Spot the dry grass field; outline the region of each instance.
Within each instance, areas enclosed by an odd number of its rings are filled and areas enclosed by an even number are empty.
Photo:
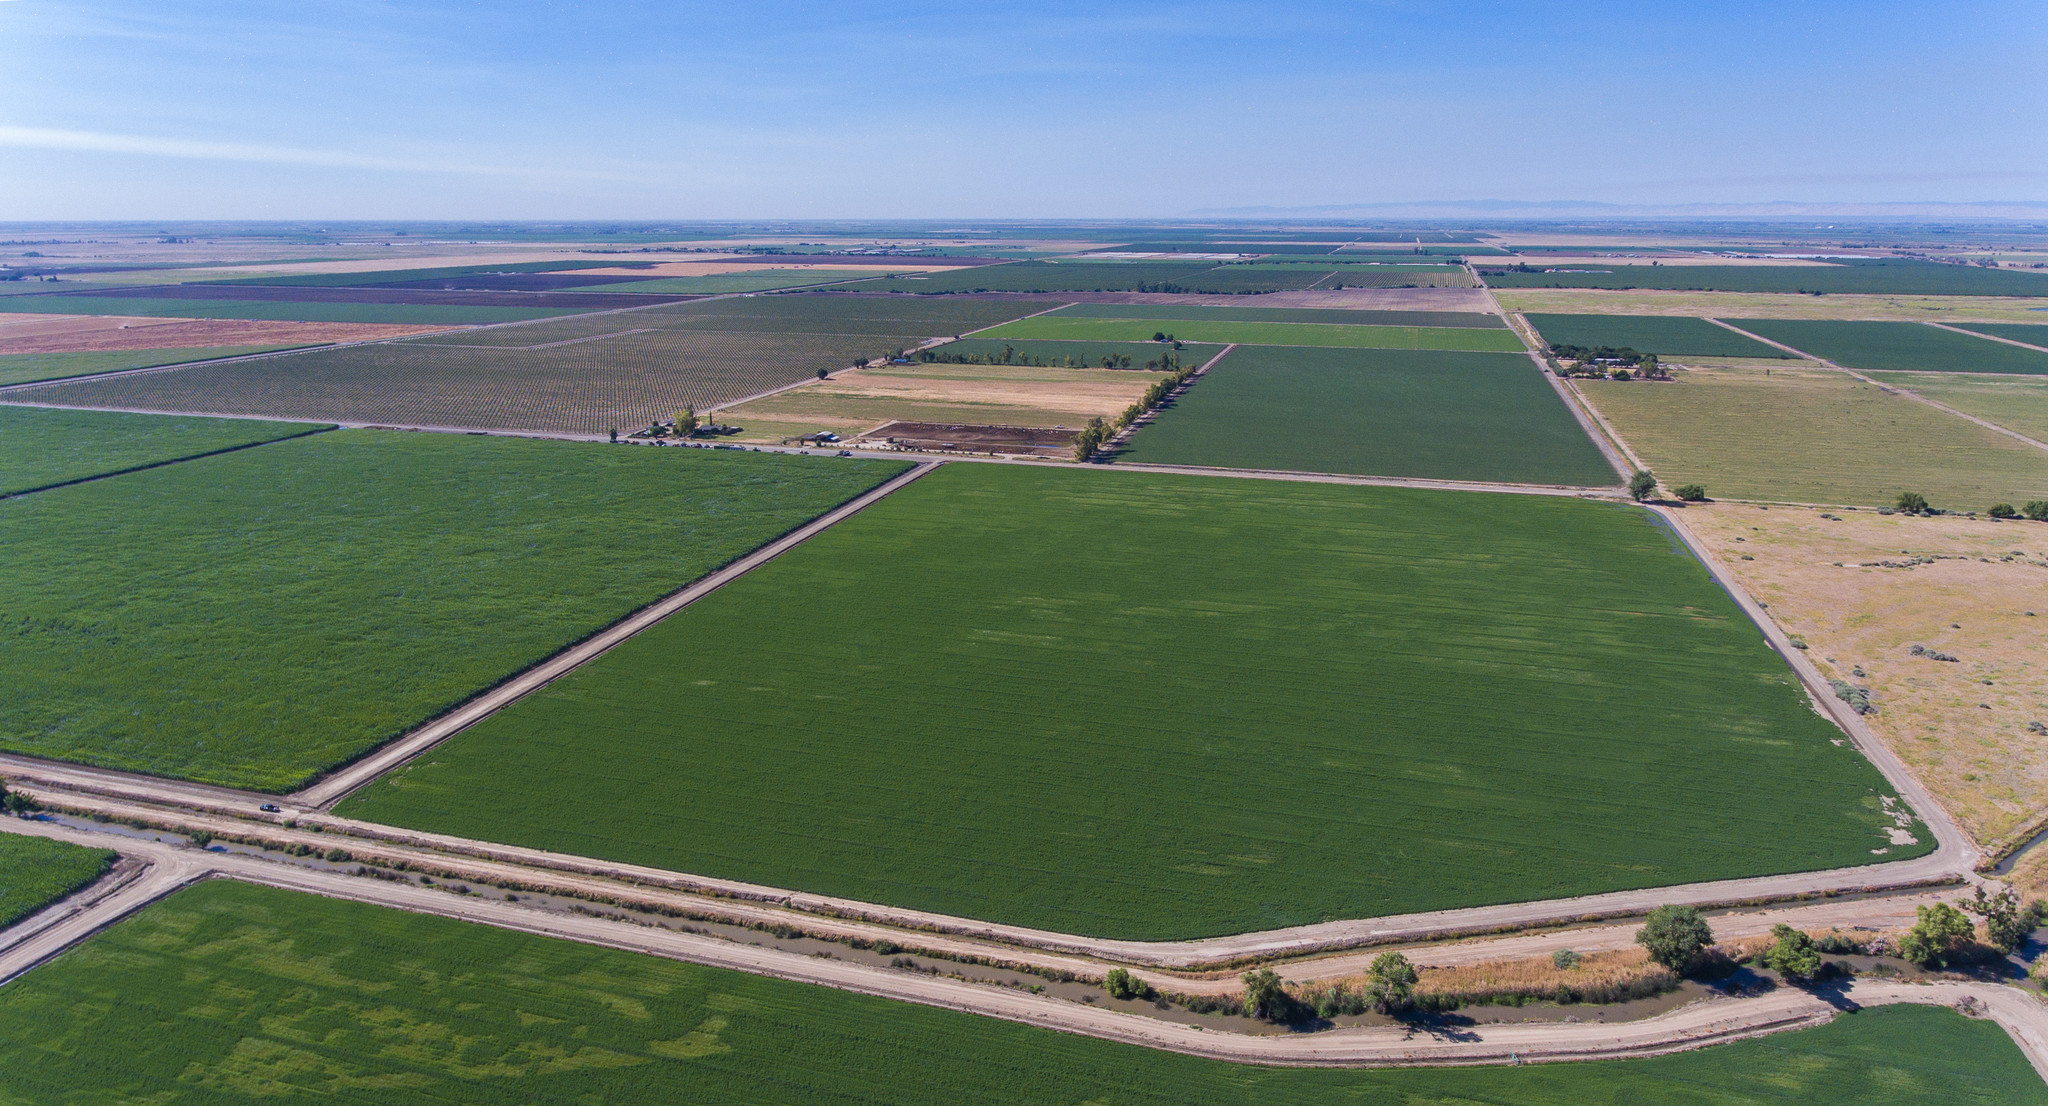
[[[2048,724],[2048,526],[2039,523],[1747,505],[1712,504],[1687,508],[1683,516],[1786,630],[1809,644],[1809,657],[1829,676],[1868,689],[1877,710],[1865,719],[1980,843],[1995,849],[2048,815],[2048,735],[2029,731],[2030,723]],[[1960,658],[1948,663],[1910,653],[1915,644]]]
[[[768,440],[822,429],[844,433],[869,429],[891,420],[1004,425],[1081,427],[1096,416],[1107,419],[1139,399],[1146,388],[1165,374],[1145,371],[932,363],[906,366],[885,365],[837,373],[832,378],[719,412],[719,420],[747,428],[740,440]]]
[[[441,331],[448,327],[398,324],[298,322],[271,320],[195,320],[178,318],[25,314],[0,318],[0,355],[260,345],[305,345],[367,341]]]
[[[1498,289],[1494,296],[1506,311],[1572,314],[1601,314],[1686,315],[1725,318],[1786,318],[1954,322],[1961,321],[2040,323],[2043,317],[2038,299],[2013,297],[1880,295],[1848,294],[1818,296],[1793,294],[1652,290],[1556,289]]]
[[[1890,505],[1903,490],[1921,492],[1938,508],[1982,511],[1994,503],[2048,499],[2048,453],[1914,400],[1833,370],[1785,368],[1782,363],[1765,369],[1727,364],[1679,371],[1673,383],[1582,381],[1577,385],[1666,486],[1699,482],[1716,498],[1873,506]]]

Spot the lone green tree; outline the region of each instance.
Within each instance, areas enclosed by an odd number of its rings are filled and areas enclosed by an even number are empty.
[[[1645,501],[1656,491],[1657,479],[1649,470],[1639,470],[1630,477],[1627,487],[1630,496],[1637,502]]]
[[[1114,968],[1105,977],[1105,989],[1111,997],[1119,999],[1140,999],[1152,997],[1153,988],[1142,979],[1121,968]]]
[[[1244,985],[1243,1004],[1246,1015],[1257,1019],[1276,1022],[1290,1020],[1294,1012],[1294,999],[1285,991],[1282,979],[1270,968],[1262,968],[1244,974],[1241,978]]]
[[[1924,495],[1916,492],[1907,491],[1899,493],[1894,506],[1899,512],[1911,514],[1925,514],[1929,509],[1929,504]]]
[[[1414,989],[1419,979],[1417,970],[1401,953],[1387,952],[1377,957],[1369,967],[1363,991],[1366,1001],[1381,1014],[1392,1014],[1408,1008],[1413,1003]]]
[[[1764,966],[1789,978],[1798,979],[1810,979],[1820,972],[1823,962],[1819,947],[1809,935],[1790,926],[1781,923],[1773,927],[1774,942],[1762,955]]]
[[[701,423],[693,407],[686,407],[683,411],[676,413],[674,421],[675,433],[680,436],[690,436]]]
[[[1645,923],[1635,936],[1635,942],[1646,949],[1651,959],[1671,970],[1682,974],[1695,965],[1714,939],[1710,926],[1694,907],[1682,905],[1667,905],[1656,908],[1646,918]]]
[[[1899,942],[1900,956],[1922,967],[1944,968],[1957,959],[1959,954],[1974,935],[1974,926],[1963,912],[1946,903],[1916,906],[1916,923]]]
[[[1705,488],[1701,485],[1696,483],[1688,483],[1673,487],[1673,493],[1683,501],[1690,502],[1701,502],[1707,499]]]

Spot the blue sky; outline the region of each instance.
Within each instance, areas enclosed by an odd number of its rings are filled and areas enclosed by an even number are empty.
[[[1650,202],[2048,200],[2048,3],[1559,3],[1021,4],[421,2],[298,0],[0,0],[0,220],[106,218],[613,218],[1173,216],[1221,208],[1488,199]]]

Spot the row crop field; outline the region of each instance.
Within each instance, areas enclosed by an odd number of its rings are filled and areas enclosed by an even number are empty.
[[[0,386],[207,360],[292,348],[284,345],[245,345],[237,346],[0,355]]]
[[[0,297],[0,312],[87,315],[408,324],[421,325],[473,325],[538,319],[577,313],[574,309],[551,309],[491,306],[453,306],[437,305],[243,301],[228,299],[211,300],[63,295],[39,296]]]
[[[87,885],[106,873],[115,859],[114,852],[82,847],[64,842],[12,833],[0,833],[0,930],[30,913]]]
[[[184,417],[0,405],[0,497],[289,438],[327,429],[326,425],[255,420]]]
[[[1679,316],[1550,314],[1529,313],[1525,317],[1546,343],[1595,348],[1628,348],[1662,357],[1788,358],[1793,355],[1700,318]]]
[[[980,337],[1003,340],[1143,341],[1161,333],[1183,341],[1219,344],[1243,344],[1485,352],[1523,352],[1522,340],[1510,330],[1485,328],[1414,327],[1160,318],[1132,319],[1072,317],[1055,314],[1023,319],[988,331]]]
[[[1854,1013],[1819,1027],[1644,1060],[1440,1069],[1353,1070],[1232,1064],[850,992],[374,906],[216,880],[178,892],[0,991],[0,1099],[60,1106],[144,1100],[163,1106],[270,1102],[291,1091],[371,1105],[745,1102],[762,1106],[854,1102],[892,1106],[984,1106],[1070,1102],[1423,1106],[1511,1102],[1523,1106],[1613,1106],[1649,1102],[1728,1106],[1780,1100],[1814,1106],[2043,1106],[2048,1090],[1998,1024],[1935,1007],[1895,1006]]]
[[[922,300],[913,297],[785,295],[687,303],[612,315],[576,317],[517,326],[442,333],[414,340],[300,353],[274,358],[40,387],[23,397],[47,403],[318,419],[404,426],[449,426],[592,434],[641,427],[690,406],[702,410],[845,367],[860,357],[882,357],[932,337],[958,333],[1031,313],[1048,305],[1028,301]]]
[[[1814,711],[1790,671],[1698,563],[1644,510],[1572,498],[952,463],[732,583],[343,801],[341,812],[391,824],[1065,932],[1137,939],[1189,938],[1314,922],[1867,863],[1885,842],[1884,780]],[[762,626],[832,627],[830,634],[762,634]]]
[[[1309,323],[1407,327],[1506,328],[1508,324],[1501,315],[1478,312],[1204,306],[1153,304],[1110,304],[1086,303],[1070,305],[1048,313],[1048,317],[1062,318],[1167,319],[1187,321],[1206,321]]]
[[[285,790],[396,735],[886,478],[902,465],[344,429],[0,501],[0,607],[10,620],[0,672],[0,749],[34,755],[267,790]]]
[[[571,287],[568,291],[649,294],[690,294],[695,295],[745,293],[864,279],[876,276],[869,270],[785,269],[768,269],[698,276],[671,277]]]
[[[1252,294],[1317,287],[1338,271],[1338,267],[1257,266],[1198,261],[1134,261],[1070,260],[1066,261],[1024,261],[928,275],[874,279],[857,286],[865,290],[886,290],[924,294],[975,292],[1130,292]],[[1428,279],[1425,274],[1404,274],[1401,283],[1423,283]]]
[[[346,272],[288,274],[235,278],[203,282],[207,286],[228,288],[244,286],[350,287],[505,274],[540,274],[569,273],[585,269],[652,267],[654,263],[605,260],[553,261],[429,267],[409,269],[382,269]]]
[[[1938,507],[1982,511],[1994,503],[2048,499],[2048,453],[1919,402],[1832,370],[1695,369],[1670,382],[1579,381],[1578,385],[1635,451],[1667,484],[1700,483],[1714,497],[1867,506],[1888,506],[1904,491],[1920,492]]]
[[[2040,375],[2048,373],[2048,352],[2027,349],[1920,323],[1789,319],[1746,319],[1735,322],[1743,329],[1845,367],[1879,370],[1991,373]]]
[[[1854,260],[1820,265],[1776,266],[1679,266],[1617,265],[1598,271],[1556,271],[1482,268],[1480,274],[1489,285],[1498,288],[1582,288],[1687,290],[1774,293],[1946,295],[2025,297],[2048,296],[2048,275],[2001,269],[1997,270],[1900,258]]]
[[[1613,485],[1619,478],[1542,376],[1525,357],[1495,354],[1256,347],[1239,347],[1133,436],[1117,459],[1130,462],[1337,473],[1399,477],[1591,486]]]
[[[969,338],[939,346],[920,357],[930,356],[937,363],[949,363],[961,358],[970,363],[1035,365],[1048,367],[1158,369],[1162,360],[1170,359],[1187,366],[1200,365],[1225,349],[1224,345],[1184,342],[1178,347],[1152,341],[1104,342],[1053,340],[1015,341],[996,339]],[[1103,364],[1113,359],[1114,365]]]

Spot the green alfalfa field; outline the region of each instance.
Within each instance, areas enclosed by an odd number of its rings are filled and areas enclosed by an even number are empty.
[[[108,871],[115,859],[113,851],[89,848],[55,840],[12,833],[0,833],[0,928],[5,928],[28,914],[93,882]]]
[[[120,473],[314,433],[330,428],[325,424],[161,415],[0,405],[0,496],[14,495],[81,480]]]
[[[1317,922],[1875,862],[1886,845],[1882,779],[1812,708],[1780,657],[1652,515],[1636,507],[1568,498],[952,463],[760,568],[346,800],[342,813],[398,825],[1047,929],[1129,939],[1188,938]]]
[[[1240,346],[1134,433],[1116,459],[1122,462],[1576,486],[1614,485],[1621,479],[1529,358],[1513,354]]]
[[[0,501],[0,747],[13,752],[264,790],[286,790],[418,724],[902,470],[902,463],[340,429]]]
[[[218,1106],[302,1098],[386,1106],[615,1103],[877,1104],[935,1106],[1060,1103],[1439,1106],[1514,1103],[1518,1106],[1746,1106],[1765,1101],[1820,1106],[2042,1106],[2048,1090],[1997,1024],[1926,1006],[1885,1007],[1843,1016],[1821,1027],[1651,1059],[1450,1069],[1350,1070],[1239,1065],[1059,1032],[975,1015],[406,912],[217,880],[175,894],[0,990],[0,1101],[68,1106],[137,1101]]]

